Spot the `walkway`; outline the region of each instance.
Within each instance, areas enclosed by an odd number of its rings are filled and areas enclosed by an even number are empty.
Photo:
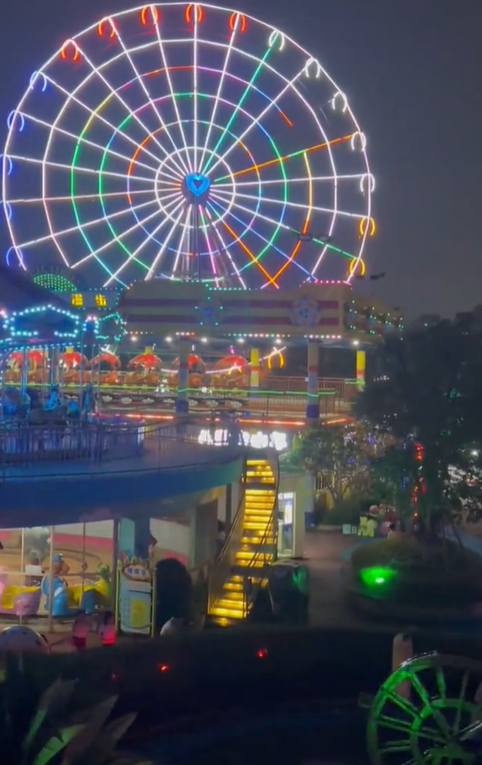
[[[342,583],[341,569],[343,561],[348,557],[352,550],[356,540],[351,536],[343,536],[339,531],[327,532],[314,530],[307,532],[305,540],[305,554],[311,577],[310,623],[314,626],[326,626],[331,625],[356,627],[364,623],[364,619],[351,610],[346,601]]]

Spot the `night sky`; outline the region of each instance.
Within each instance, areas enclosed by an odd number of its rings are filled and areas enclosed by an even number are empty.
[[[401,306],[409,317],[431,312],[447,315],[470,309],[482,300],[482,251],[479,232],[482,219],[482,195],[479,187],[482,173],[482,50],[480,32],[482,21],[482,6],[475,0],[298,0],[291,2],[284,0],[238,0],[235,9],[256,15],[289,34],[314,54],[346,93],[368,140],[369,157],[377,182],[374,204],[378,230],[376,238],[370,241],[366,259],[371,273],[386,271],[386,279],[377,283],[377,290],[392,306]],[[69,36],[111,12],[137,4],[120,0],[70,2],[66,0],[21,0],[17,3],[0,2],[0,139],[3,146],[7,114],[16,106],[31,73]],[[0,231],[0,251],[5,252],[9,245],[4,229]]]

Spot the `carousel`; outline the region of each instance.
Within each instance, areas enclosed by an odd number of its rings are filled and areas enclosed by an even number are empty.
[[[2,335],[0,341],[0,386],[1,420],[3,427],[15,424],[48,425],[62,425],[69,421],[86,419],[95,409],[92,380],[83,374],[84,358],[84,348],[93,346],[96,342],[97,324],[95,319],[84,319],[77,314],[51,305],[46,305],[2,315]],[[74,373],[78,390],[65,395],[62,384]]]

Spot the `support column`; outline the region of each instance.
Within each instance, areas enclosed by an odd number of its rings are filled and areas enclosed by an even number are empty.
[[[178,384],[176,404],[176,414],[181,415],[187,415],[189,411],[188,393],[189,377],[189,364],[188,364],[190,348],[190,341],[182,338],[180,345],[178,377]]]
[[[151,538],[150,531],[150,517],[138,517],[135,521],[131,519],[123,519],[119,522],[118,533],[118,547],[119,553],[123,553],[130,557],[136,557],[143,560],[147,560],[149,556],[149,550]]]
[[[59,384],[59,350],[56,348],[51,348],[49,356],[50,361],[49,372],[49,385],[53,386]]]
[[[260,360],[259,349],[253,347],[250,352],[250,390],[258,391],[260,384]]]
[[[356,382],[358,391],[363,391],[365,387],[365,380],[366,358],[366,353],[362,350],[358,350],[356,353]]]
[[[307,387],[306,419],[311,422],[318,421],[319,417],[319,397],[318,374],[318,357],[319,359],[318,344],[316,341],[308,340]]]
[[[207,503],[198,505],[190,512],[190,543],[189,566],[192,569],[198,569],[213,560],[217,550],[217,536],[218,501],[217,499]]]

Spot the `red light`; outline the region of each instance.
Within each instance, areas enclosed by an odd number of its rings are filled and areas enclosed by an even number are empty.
[[[256,653],[256,656],[261,659],[266,658],[266,657],[268,654],[268,649],[266,648],[260,648],[262,649],[258,649]]]
[[[197,24],[201,23],[204,17],[204,13],[202,7],[197,4],[190,4],[186,7],[185,14],[185,19],[187,23],[191,23],[192,19],[192,14],[193,8],[195,13],[195,20]]]
[[[158,671],[163,672],[163,673],[168,671],[169,669],[169,665],[161,663],[157,665],[157,667]]]
[[[140,21],[143,26],[147,26],[151,19],[154,25],[158,23],[160,16],[159,10],[156,6],[147,6],[142,9],[140,15]],[[150,20],[149,17],[149,13],[150,15]]]
[[[80,57],[80,53],[77,44],[74,40],[67,40],[62,47],[60,53],[60,57],[64,60],[68,59],[75,63]]]
[[[230,31],[235,31],[236,27],[238,28],[240,32],[245,32],[247,25],[246,17],[243,15],[235,12],[230,15],[228,24]]]
[[[112,19],[104,19],[99,23],[97,28],[97,32],[100,37],[108,36],[111,39],[115,37],[116,33],[116,29],[114,23]]]

